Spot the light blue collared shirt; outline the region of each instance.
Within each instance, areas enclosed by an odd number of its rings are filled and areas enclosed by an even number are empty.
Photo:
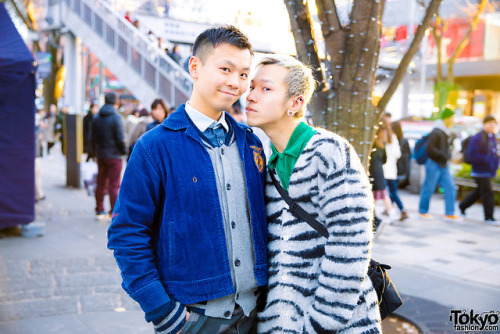
[[[221,115],[218,121],[216,121],[195,109],[190,105],[188,101],[185,105],[186,112],[197,128],[202,132],[204,132],[215,122],[223,127],[225,132],[229,132],[229,126],[225,118],[225,110]]]

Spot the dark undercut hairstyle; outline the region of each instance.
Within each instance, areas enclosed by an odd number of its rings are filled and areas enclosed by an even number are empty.
[[[195,41],[193,47],[193,55],[200,59],[203,63],[208,55],[218,46],[225,43],[232,45],[240,49],[248,49],[253,56],[252,46],[247,37],[237,28],[231,25],[219,26],[221,27],[207,29],[198,36]]]

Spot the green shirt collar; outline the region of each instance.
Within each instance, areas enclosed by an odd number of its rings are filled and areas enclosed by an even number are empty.
[[[283,153],[278,152],[273,144],[271,144],[272,153],[268,164],[270,169],[275,169],[279,177],[283,187],[287,190],[288,188],[288,184],[296,162],[307,143],[316,132],[317,131],[302,121],[298,125],[292,134]]]

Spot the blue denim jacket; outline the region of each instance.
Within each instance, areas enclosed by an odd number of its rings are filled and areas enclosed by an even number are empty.
[[[216,177],[209,155],[198,133],[188,118],[183,104],[159,126],[146,133],[137,141],[124,175],[108,233],[108,248],[113,250],[122,274],[124,290],[139,303],[144,312],[148,313],[164,305],[177,301],[184,305],[214,299],[234,293],[229,264],[222,214],[217,190]],[[253,134],[251,128],[243,128],[228,115],[227,120],[233,128],[244,169],[248,196],[255,261],[254,275],[259,286],[267,285],[267,257],[266,253],[267,227],[264,198],[265,176],[265,160],[260,140]]]

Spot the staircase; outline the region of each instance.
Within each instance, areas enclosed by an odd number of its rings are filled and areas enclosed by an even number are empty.
[[[62,19],[64,24],[73,34],[81,39],[89,48],[110,70],[120,81],[144,105],[149,106],[154,99],[160,97],[166,101],[169,107],[176,107],[188,100],[192,89],[192,80],[188,73],[161,50],[156,43],[148,39],[146,35],[137,29],[106,3],[100,0],[63,0]]]

